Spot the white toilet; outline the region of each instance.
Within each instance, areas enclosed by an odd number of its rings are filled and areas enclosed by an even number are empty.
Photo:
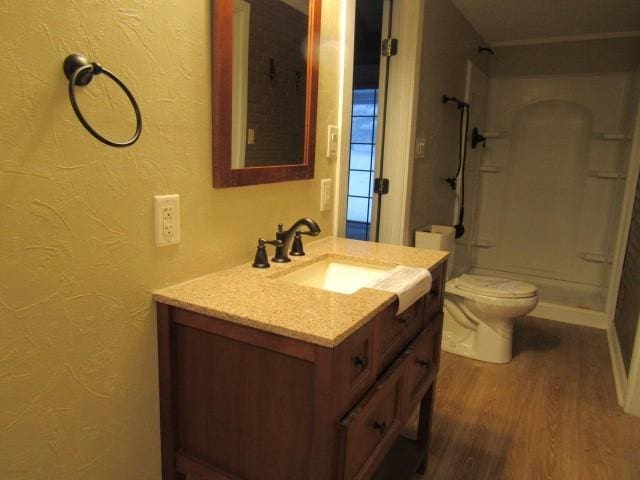
[[[450,278],[448,273],[445,290],[442,350],[483,361],[497,363],[507,363],[512,359],[513,327],[516,318],[529,314],[536,306],[538,301],[536,285],[508,279],[467,274],[462,274],[455,278]],[[449,227],[434,227],[428,232],[416,232],[416,248],[431,248],[448,251],[452,254],[448,263],[448,272],[453,272],[453,256],[454,248],[453,229]]]
[[[535,285],[523,282],[500,278],[463,274],[461,276],[448,280],[445,287],[444,318],[442,349],[448,352],[484,361],[498,363],[507,363],[512,359],[513,326],[516,319],[531,312],[537,306],[537,294]]]

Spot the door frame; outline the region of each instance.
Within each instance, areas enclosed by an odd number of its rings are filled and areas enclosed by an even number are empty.
[[[627,249],[627,245],[635,199],[635,195],[640,173],[640,102],[638,102],[635,115],[635,123],[630,158],[626,174],[624,194],[616,238],[616,246],[613,258],[612,266],[609,278],[609,289],[605,305],[610,325],[613,323],[617,304],[617,300],[620,284],[625,254]]]
[[[606,302],[606,312],[608,319],[607,335],[618,402],[626,412],[640,416],[640,318],[634,341],[630,370],[626,372],[620,348],[619,338],[614,322],[624,262],[635,200],[635,196],[640,174],[640,100],[636,107],[634,132],[632,138],[631,153],[626,175],[624,195],[616,238],[616,245],[609,280],[609,289]]]
[[[415,146],[415,133],[416,129],[424,13],[424,0],[395,0],[392,21],[392,31],[398,40],[399,47],[398,54],[391,58],[388,89],[389,100],[386,113],[385,151],[387,155],[384,167],[384,176],[390,180],[390,191],[382,203],[379,242],[406,245],[410,245],[409,222],[412,174]],[[353,78],[353,49],[356,0],[346,0],[343,4],[343,32],[341,57],[343,68],[340,81],[339,120],[340,133],[339,158],[336,168],[336,207],[333,233],[337,236],[345,236],[347,200]],[[393,162],[389,161],[389,152],[394,152]]]
[[[373,171],[374,178],[381,178],[383,170],[386,134],[386,128],[387,122],[386,117],[388,100],[390,96],[387,89],[390,76],[391,58],[381,58],[378,75],[379,80],[377,114],[376,144]],[[382,220],[380,216],[381,212],[382,198],[381,194],[372,193],[371,221],[369,227],[369,234],[368,238],[372,241],[377,242],[379,225]],[[383,31],[386,27],[387,32],[383,32],[381,37],[386,37],[388,33],[393,27],[390,21],[394,0],[383,0],[382,25]]]
[[[627,386],[624,398],[623,409],[628,413],[640,417],[640,316],[638,319],[638,326],[634,343],[632,357],[627,382]]]
[[[338,116],[339,142],[335,176],[336,185],[334,191],[334,201],[335,209],[333,217],[333,236],[344,237],[346,232],[346,219],[349,163],[350,155],[351,120],[353,96],[353,74],[355,31],[356,0],[346,0],[341,3],[341,27],[339,89]]]

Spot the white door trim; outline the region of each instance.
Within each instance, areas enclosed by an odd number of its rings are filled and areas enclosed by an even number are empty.
[[[409,245],[409,219],[415,131],[416,127],[424,9],[424,0],[394,0],[392,26],[393,36],[398,38],[399,52],[393,59],[389,77],[389,98],[386,115],[385,154],[384,176],[390,179],[390,193],[385,196],[381,213],[380,242]],[[340,114],[339,118],[340,134],[340,153],[336,174],[337,184],[336,188],[334,234],[341,237],[345,235],[351,119],[353,72],[353,44],[356,0],[344,0],[343,5],[342,71],[340,86]]]
[[[635,200],[636,189],[640,172],[640,102],[639,100],[635,118],[635,125],[625,187],[625,190],[616,240],[616,244],[609,281],[609,289],[606,304],[606,311],[608,318],[608,337],[616,336],[609,340],[612,365],[619,404],[628,412],[640,416],[640,326],[637,330],[632,356],[631,367],[626,377],[614,321],[624,261]]]
[[[635,200],[635,196],[640,168],[640,101],[637,109],[631,155],[627,176],[627,183],[624,201],[624,215],[623,219],[625,227],[622,241],[619,245],[620,251],[616,253],[616,284],[614,300],[612,304],[611,324],[615,327],[613,320],[615,312],[617,297],[625,254],[627,246],[631,220]],[[636,332],[629,371],[626,381],[626,389],[623,407],[626,412],[636,416],[640,416],[640,318],[639,316]],[[630,176],[636,182],[630,182]]]
[[[613,373],[617,399],[619,405],[624,406],[628,383],[627,380],[627,374],[625,368],[620,346],[618,334],[614,323],[612,323],[607,330],[607,337]]]
[[[381,168],[383,161],[383,156],[386,151],[383,144],[386,132],[386,118],[387,100],[390,96],[387,90],[388,74],[391,62],[381,56],[378,77],[379,81],[378,85],[377,120],[375,154],[373,170],[374,178],[382,178]],[[369,239],[377,239],[377,234],[378,224],[380,195],[372,192],[371,222],[369,230]],[[393,0],[383,0],[382,25],[382,31],[381,38],[386,38],[391,27],[390,20]]]
[[[414,157],[418,99],[424,16],[424,0],[394,0],[392,22],[392,35],[398,39],[398,54],[391,58],[389,77],[386,118],[384,176],[390,180],[390,190],[382,202],[379,238],[382,243],[410,245],[409,219],[413,163]]]
[[[640,101],[637,108],[630,158],[626,177],[624,196],[620,216],[620,220],[616,240],[616,244],[609,281],[609,289],[606,302],[606,311],[609,318],[609,323],[612,324],[614,319],[624,260],[627,245],[635,199],[635,195],[640,171]]]
[[[639,317],[634,344],[632,357],[628,376],[626,384],[626,393],[623,406],[626,412],[640,417],[640,317]]]
[[[333,236],[345,237],[346,223],[347,199],[350,147],[352,104],[353,98],[353,76],[354,54],[353,49],[355,33],[356,0],[346,0],[342,2],[341,19],[342,34],[340,50],[340,67],[338,121],[339,133],[338,157],[336,164],[336,185],[334,191],[334,200],[335,210],[334,215]]]

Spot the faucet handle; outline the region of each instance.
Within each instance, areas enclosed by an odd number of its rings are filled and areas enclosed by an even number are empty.
[[[291,249],[288,255],[295,256],[304,256],[305,254],[303,247],[302,241],[301,237],[302,233],[300,230],[296,230],[294,238]]]
[[[262,238],[259,238],[256,252],[252,266],[255,268],[269,268],[270,266],[268,259],[268,256],[266,252],[266,244],[273,245],[277,247],[282,247],[283,243],[279,240],[266,240]]]
[[[317,236],[317,233],[313,233],[309,231],[296,230],[291,250],[288,255],[295,256],[304,256],[305,254],[301,237],[302,235]]]

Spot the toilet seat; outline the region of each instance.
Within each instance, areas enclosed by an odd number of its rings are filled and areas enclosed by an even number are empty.
[[[488,297],[503,299],[522,299],[535,297],[537,293],[537,289],[535,285],[524,282],[502,278],[485,276],[466,274],[460,275],[460,277],[450,280],[451,286],[457,290]]]

